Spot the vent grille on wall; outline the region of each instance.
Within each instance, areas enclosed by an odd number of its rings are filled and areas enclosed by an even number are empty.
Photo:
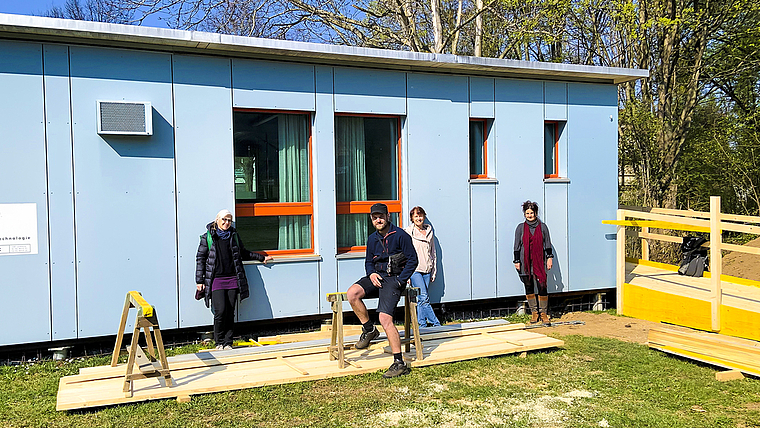
[[[97,101],[98,119],[98,134],[121,135],[152,135],[152,110],[150,102]]]

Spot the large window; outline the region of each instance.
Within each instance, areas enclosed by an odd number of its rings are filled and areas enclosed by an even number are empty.
[[[487,124],[485,119],[471,119],[469,125],[470,153],[470,178],[487,178],[487,140],[486,136],[487,128]]]
[[[312,219],[313,214],[310,163],[310,113],[234,110],[234,162],[235,172],[236,228],[249,250],[263,251],[269,254],[292,254],[313,252]]]
[[[544,174],[545,178],[555,178],[559,177],[559,164],[558,160],[559,156],[559,149],[558,145],[559,133],[559,122],[545,122],[544,131]]]
[[[374,231],[369,216],[371,205],[377,202],[383,202],[388,206],[392,222],[398,226],[401,209],[399,155],[400,157],[400,118],[384,116],[342,116],[335,117],[336,165],[337,226],[337,243],[339,252],[364,250],[368,235]]]

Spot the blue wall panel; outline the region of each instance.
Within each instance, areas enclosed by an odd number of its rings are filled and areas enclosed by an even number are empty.
[[[552,243],[554,258],[552,269],[547,272],[547,283],[549,292],[564,292],[569,291],[568,244],[567,201],[567,183],[556,183],[546,182],[545,187],[544,202],[543,207],[539,211],[540,216],[549,228]]]
[[[314,69],[313,65],[250,60],[232,59],[233,102],[235,107],[246,108],[314,111],[315,107],[315,92]]]
[[[180,326],[185,327],[213,324],[213,317],[203,303],[195,301],[193,297],[195,285],[195,257],[200,241],[199,237],[205,230],[205,225],[214,220],[218,211],[226,208],[234,213],[234,192],[231,78],[231,64],[229,59],[174,55],[173,64],[175,110],[175,138],[179,267],[179,304]]]
[[[405,197],[408,208],[417,205],[425,208],[436,235],[439,266],[437,277],[430,287],[431,303],[465,300],[471,299],[469,253],[469,158],[468,77],[408,73],[407,157],[408,193]]]
[[[494,119],[494,79],[490,78],[469,77],[469,84],[470,117],[475,118],[483,118]]]
[[[497,190],[497,268],[498,276],[497,293],[499,297],[520,295],[525,292],[513,265],[513,255],[514,233],[517,224],[524,221],[521,209],[521,203],[528,199],[541,202],[543,195],[543,128],[544,116],[542,82],[523,80],[496,79],[495,93],[496,115],[494,120],[496,152],[496,169],[499,182]]]
[[[615,242],[606,239],[605,234],[615,232],[614,226],[601,225],[602,220],[615,219],[618,204],[617,191],[617,89],[616,85],[568,84],[569,105],[568,110],[568,126],[570,130],[568,137],[568,175],[571,180],[568,191],[569,264],[573,291],[615,287]],[[588,164],[592,159],[593,167]]]
[[[2,140],[0,147],[0,160],[2,167],[3,184],[0,188],[0,204],[36,203],[38,254],[0,256],[0,270],[2,274],[0,286],[5,304],[0,312],[0,322],[4,327],[0,339],[0,345],[51,340],[49,265],[47,190],[46,180],[42,61],[42,45],[0,41],[0,85],[4,99],[0,106],[0,133]]]
[[[250,297],[242,301],[238,308],[238,321],[247,321],[308,315],[318,314],[319,310],[319,289],[318,285],[319,277],[319,262],[311,262],[277,263],[265,265],[257,263],[247,263],[245,268],[250,290]]]
[[[57,45],[44,45],[46,132],[47,146],[49,202],[50,210],[49,222],[50,240],[52,324],[52,336],[54,340],[77,338],[76,301],[76,284],[74,228],[73,183],[69,75],[68,47]]]
[[[177,264],[173,117],[170,55],[125,50],[70,47],[73,126],[77,255],[78,323],[80,337],[114,334],[126,293],[131,290],[141,291],[146,300],[156,306],[161,328],[178,328]],[[96,100],[150,101],[153,108],[153,135],[148,137],[101,136],[96,133]]]
[[[567,84],[560,82],[544,82],[544,89],[545,113],[545,120],[554,120],[563,121],[567,120]]]
[[[326,293],[345,291],[349,287],[338,282],[337,262],[335,258],[337,249],[336,232],[335,160],[333,86],[333,71],[331,67],[317,66],[315,70],[316,76],[316,98],[317,108],[314,118],[314,129],[312,134],[313,160],[312,165],[314,169],[312,175],[314,182],[313,186],[314,204],[315,251],[322,256],[319,281],[320,290],[319,297],[320,313],[331,313],[331,307],[325,298]]]
[[[381,70],[357,69],[334,67],[335,111],[351,113],[384,114],[406,115],[406,74],[402,72]]]
[[[471,252],[472,274],[472,299],[492,298],[496,297],[496,192],[495,183],[479,183],[470,185],[471,197]]]

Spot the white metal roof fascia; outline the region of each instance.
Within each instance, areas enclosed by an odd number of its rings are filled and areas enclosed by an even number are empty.
[[[358,66],[420,71],[477,74],[496,76],[617,84],[649,76],[649,70],[539,62],[412,52],[247,37],[201,32],[30,16],[6,14],[0,14],[0,37],[19,39],[91,44],[105,46],[151,49],[270,59],[279,59],[335,65]]]

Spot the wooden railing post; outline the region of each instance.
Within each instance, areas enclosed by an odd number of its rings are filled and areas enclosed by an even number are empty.
[[[621,316],[624,312],[623,287],[625,280],[625,242],[626,238],[625,231],[625,226],[619,225],[617,226],[616,247],[616,280],[617,302],[617,313]],[[624,221],[625,219],[624,211],[618,208],[617,213],[617,221]]]
[[[641,238],[641,252],[642,260],[646,260],[646,261],[650,260],[649,249],[649,242],[647,238]],[[650,231],[648,227],[643,227],[641,228],[642,234],[646,234]]]
[[[720,208],[721,198],[718,196],[710,196],[710,260],[711,282],[711,326],[713,331],[720,331],[721,327],[720,316],[720,309],[722,301],[721,277],[722,273],[721,235],[720,214]]]

